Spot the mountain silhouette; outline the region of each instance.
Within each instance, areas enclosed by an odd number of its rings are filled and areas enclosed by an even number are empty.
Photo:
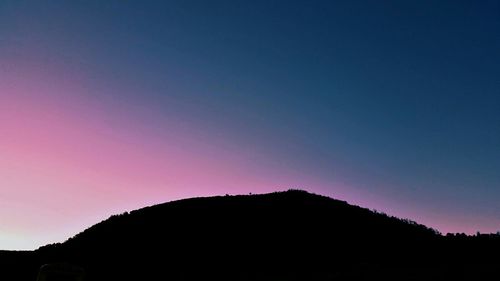
[[[35,280],[39,269],[43,264],[64,263],[78,265],[85,269],[85,280],[311,280],[489,280],[500,277],[499,265],[500,243],[497,235],[453,235],[443,236],[435,230],[408,220],[395,218],[341,201],[299,190],[257,195],[224,196],[186,199],[157,205],[110,217],[62,243],[48,245],[31,252],[0,252],[0,269],[9,280]]]

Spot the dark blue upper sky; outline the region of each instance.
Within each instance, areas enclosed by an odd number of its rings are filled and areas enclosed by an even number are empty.
[[[95,89],[114,89],[110,91],[89,91],[89,98],[112,102],[117,106],[129,104],[148,110],[161,127],[162,118],[174,118],[191,125],[204,135],[222,139],[230,146],[259,151],[273,165],[299,171],[323,183],[340,182],[353,188],[349,200],[365,203],[376,197],[373,206],[396,215],[411,216],[442,229],[456,231],[500,231],[500,40],[500,1],[147,1],[130,1],[2,1],[0,7],[0,52],[5,56],[37,59],[85,74]],[[334,197],[337,192],[333,189],[320,191]]]

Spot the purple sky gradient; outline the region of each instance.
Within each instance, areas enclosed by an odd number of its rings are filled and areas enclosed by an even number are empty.
[[[500,113],[498,77],[500,63],[499,6],[494,3],[403,3],[343,2],[269,1],[243,2],[219,1],[210,5],[195,0],[192,5],[144,1],[68,2],[7,1],[0,3],[0,249],[32,249],[48,243],[62,241],[110,215],[176,199],[197,196],[258,193],[299,188],[413,220],[444,232],[495,232],[500,230],[500,173]]]

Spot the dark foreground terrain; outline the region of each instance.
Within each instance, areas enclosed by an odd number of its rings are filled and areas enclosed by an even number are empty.
[[[115,216],[88,229],[63,243],[45,246],[33,252],[0,252],[1,280],[35,281],[41,264],[62,262],[80,266],[85,269],[85,280],[254,280],[448,280],[500,280],[500,238],[496,235],[484,235],[468,236],[463,235],[443,236],[431,229],[408,220],[402,220],[329,198],[300,191],[292,191],[260,195],[195,198],[162,204]]]

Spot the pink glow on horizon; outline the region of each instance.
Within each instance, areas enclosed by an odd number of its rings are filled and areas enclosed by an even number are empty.
[[[377,193],[369,194],[366,190],[356,189],[354,183],[333,182],[329,179],[317,178],[302,171],[277,163],[272,156],[252,148],[228,143],[222,138],[208,134],[190,122],[181,122],[177,116],[154,114],[155,109],[118,101],[101,101],[91,92],[99,91],[85,83],[85,79],[61,67],[12,64],[10,68],[0,69],[0,249],[32,249],[48,243],[63,241],[82,230],[114,214],[176,199],[208,195],[261,193],[294,188],[304,188],[310,191],[340,199],[361,206],[376,209],[438,227],[443,232],[454,231],[472,223],[468,221],[461,225],[450,217],[394,203],[388,204],[387,199]],[[443,221],[456,222],[442,226]],[[118,92],[117,88],[106,89]]]
[[[297,176],[281,171],[273,170],[271,178],[264,163],[255,163],[259,160],[251,150],[235,151],[222,141],[200,134],[193,128],[189,129],[168,120],[161,120],[161,127],[152,126],[147,118],[132,106],[129,112],[85,98],[86,88],[70,81],[65,80],[65,76],[18,70],[18,75],[1,75],[0,80],[0,178],[0,220],[2,224],[0,231],[0,249],[29,249],[51,242],[62,241],[89,226],[113,214],[175,199],[197,196],[230,193],[266,192],[293,181]]]

